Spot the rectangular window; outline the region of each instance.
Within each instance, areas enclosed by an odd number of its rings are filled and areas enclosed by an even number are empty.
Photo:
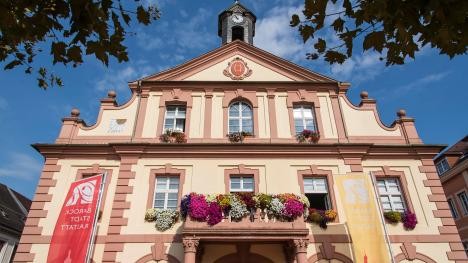
[[[388,179],[381,179],[377,180],[377,185],[379,193],[382,206],[384,211],[394,211],[405,212],[405,203],[399,183],[398,179],[394,178],[390,178]]]
[[[449,205],[451,213],[454,219],[457,219],[458,217],[458,212],[452,199],[447,199],[447,201]]]
[[[171,209],[176,210],[178,201],[179,181],[179,177],[171,176],[156,176],[156,185],[155,190],[154,203],[153,207],[159,209]]]
[[[446,159],[445,158],[443,159],[436,164],[436,168],[439,176],[440,176],[444,173],[450,169],[449,165]]]
[[[166,111],[164,126],[164,131],[169,130],[185,132],[186,107],[184,106],[167,106]]]
[[[331,209],[330,201],[328,192],[328,188],[326,178],[303,178],[304,190],[304,194],[308,199],[310,203],[310,207],[315,209],[324,210]]]
[[[254,178],[251,176],[231,176],[230,179],[230,192],[254,192]]]
[[[309,130],[316,131],[315,119],[314,112],[311,106],[304,106],[300,105],[302,106],[294,106],[293,111],[295,129],[296,133],[300,133],[304,130]]]
[[[466,192],[462,192],[457,195],[459,199],[463,209],[463,214],[466,215],[468,214],[468,198],[466,194]]]

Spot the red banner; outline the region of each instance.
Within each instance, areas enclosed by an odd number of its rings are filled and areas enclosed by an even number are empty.
[[[60,213],[53,234],[48,254],[47,262],[54,263],[82,263],[86,261],[89,245],[92,237],[97,207],[99,202],[99,195],[102,182],[102,176],[98,175],[74,182],[71,185]]]

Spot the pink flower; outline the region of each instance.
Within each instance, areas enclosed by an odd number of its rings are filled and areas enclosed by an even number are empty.
[[[304,207],[302,203],[299,201],[295,199],[288,199],[284,204],[283,215],[287,217],[288,218],[293,219],[301,215],[302,215]]]
[[[220,206],[215,202],[213,202],[209,204],[207,214],[207,223],[212,226],[213,225],[215,225],[222,221],[223,216],[222,215],[222,211]]]
[[[191,197],[189,208],[189,214],[192,219],[194,219],[198,221],[205,221],[207,216],[208,210],[208,205],[207,203],[204,195],[200,195],[194,194]]]
[[[411,230],[415,228],[417,223],[418,223],[417,219],[415,214],[410,212],[411,211],[405,211],[405,213],[403,215],[403,219],[402,219],[404,227],[407,229]]]

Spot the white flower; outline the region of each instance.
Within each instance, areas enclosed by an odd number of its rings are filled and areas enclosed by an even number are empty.
[[[282,216],[282,212],[284,208],[284,204],[277,198],[273,198],[271,204],[270,210],[269,212],[278,217]]]
[[[229,216],[230,215],[232,219],[238,220],[242,218],[248,214],[248,211],[244,203],[241,202],[235,195],[231,196],[231,208],[229,212]]]
[[[155,221],[155,225],[156,229],[160,231],[164,231],[171,228],[176,222],[178,218],[179,213],[177,211],[170,209],[158,209],[156,210],[155,211],[155,216],[156,220]]]
[[[309,208],[310,207],[310,203],[308,198],[303,194],[301,194],[300,199],[300,201],[307,207],[305,208]]]
[[[206,199],[206,202],[209,203],[216,201],[216,199],[217,195],[213,194],[208,194],[205,199]]]
[[[151,222],[155,221],[156,217],[156,210],[157,209],[151,208],[147,210],[145,214],[145,221],[150,222]]]

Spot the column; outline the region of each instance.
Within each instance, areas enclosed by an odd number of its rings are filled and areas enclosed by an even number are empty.
[[[196,256],[197,248],[199,244],[199,239],[193,238],[183,238],[184,256],[184,263],[195,263],[196,261]]]
[[[276,119],[277,119],[276,113],[275,96],[275,90],[269,89],[267,91],[268,106],[269,112],[270,136],[270,138],[278,138],[277,131],[277,123]]]
[[[299,263],[307,263],[307,247],[309,242],[308,239],[294,239],[293,242],[296,254],[296,262]]]

